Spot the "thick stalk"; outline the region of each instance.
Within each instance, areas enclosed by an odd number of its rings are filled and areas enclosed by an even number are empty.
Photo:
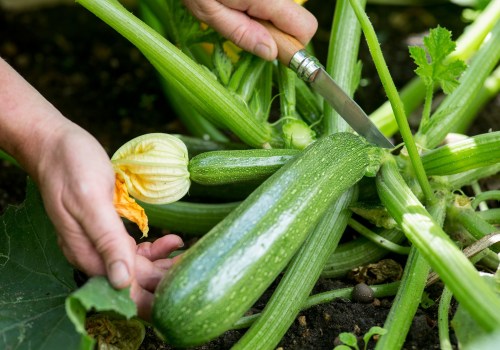
[[[431,203],[435,200],[434,195],[428,180],[420,158],[419,153],[409,126],[403,104],[393,81],[381,50],[376,33],[368,17],[360,5],[358,0],[349,0],[360,23],[376,68],[381,80],[382,84],[392,106],[400,132],[406,147],[416,177],[426,200]]]
[[[404,272],[399,289],[393,302],[388,316],[383,326],[388,332],[379,339],[375,349],[401,349],[403,345],[412,322],[419,305],[426,282],[429,271],[429,265],[416,248],[412,247],[406,263]]]
[[[449,219],[460,223],[477,241],[487,235],[498,231],[498,228],[481,218],[472,208],[467,201],[462,204],[458,196],[456,200],[448,206],[448,213]]]
[[[422,157],[422,162],[428,175],[448,175],[462,173],[474,169],[486,167],[500,163],[500,131],[478,135],[440,147],[424,153]]]
[[[404,274],[401,280],[401,285],[391,307],[390,311],[383,328],[389,331],[377,342],[376,349],[397,349],[402,348],[414,317],[420,303],[430,269],[430,265],[418,250],[417,248],[413,246],[405,266]],[[443,225],[446,203],[442,195],[432,208],[432,215],[439,225]]]
[[[457,46],[455,51],[449,55],[449,59],[453,59],[457,58],[466,61],[475,53],[493,27],[500,20],[500,0],[492,0],[481,14],[477,17],[475,21],[466,28],[463,33],[457,40]],[[420,106],[425,96],[425,86],[419,77],[415,77],[401,89],[400,94],[405,106],[405,110],[407,115]],[[370,117],[386,136],[390,136],[397,132],[398,128],[389,100],[371,114]],[[484,94],[484,99],[488,100],[488,94]]]
[[[469,185],[473,182],[478,180],[484,178],[497,174],[500,170],[500,163],[497,164],[480,168],[471,170],[461,173],[444,177],[445,181],[449,184],[452,189],[459,189],[464,186]]]
[[[357,86],[357,81],[359,80],[357,63],[361,32],[361,27],[350,5],[348,0],[339,0],[336,4],[329,43],[329,49],[327,61],[325,69],[332,77],[340,87],[344,89],[352,97]],[[325,102],[323,108],[324,112],[323,127],[323,133],[328,134],[335,132],[349,131],[351,128],[329,104]],[[360,3],[364,9],[367,0],[361,0]]]
[[[433,219],[411,191],[399,173],[395,160],[388,157],[386,161],[382,166],[377,177],[377,189],[382,202],[389,212],[405,233],[407,237],[418,250],[453,293],[458,301],[464,306],[483,329],[490,331],[498,329],[500,324],[500,300],[480,276],[478,272],[450,238]]]
[[[313,288],[320,274],[327,259],[335,249],[344,231],[351,213],[349,207],[357,197],[357,191],[354,187],[344,193],[337,202],[333,204],[293,259],[278,286],[258,319],[232,349],[236,350],[241,349],[258,349],[262,350],[269,349],[275,349],[278,344],[294,320]]]
[[[433,114],[429,122],[423,126],[416,136],[419,144],[424,148],[432,148],[441,143],[448,133],[455,131],[456,127],[469,122],[463,120],[463,116],[467,113],[467,101],[472,100],[477,96],[487,78],[495,67],[500,59],[500,20],[494,27],[489,37],[476,54],[470,65],[461,78],[459,86],[449,95],[443,101],[438,108]]]
[[[169,83],[206,117],[210,117],[230,129],[245,142],[255,147],[268,147],[272,141],[272,128],[266,123],[258,122],[251,114],[245,104],[238,100],[213,77],[211,73],[192,60],[171,43],[128,11],[117,0],[78,0],[78,2],[96,15],[126,38],[141,51]]]
[[[479,92],[475,98],[467,101],[467,106],[466,110],[462,113],[462,119],[459,125],[454,126],[454,132],[459,133],[466,133],[472,123],[477,115],[489,101],[500,93],[500,67],[497,67],[493,72],[486,80]]]

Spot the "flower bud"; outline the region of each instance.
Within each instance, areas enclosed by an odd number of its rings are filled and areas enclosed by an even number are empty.
[[[174,202],[183,197],[189,189],[190,183],[188,168],[188,154],[186,146],[181,140],[174,136],[162,133],[151,133],[134,138],[119,148],[111,158],[114,169],[119,179],[124,181],[130,195],[137,199],[147,203],[156,204],[162,204]]]

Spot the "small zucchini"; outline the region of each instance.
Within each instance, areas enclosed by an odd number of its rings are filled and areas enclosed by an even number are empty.
[[[301,151],[290,149],[250,149],[248,150],[231,150],[206,152],[193,157],[190,161],[188,166],[191,180],[199,184],[206,185],[217,185],[250,181],[261,181],[267,178],[275,172],[290,160],[295,158]]]
[[[180,347],[187,347],[204,343],[218,336],[230,328],[256,301],[288,263],[332,202],[379,164],[382,151],[366,143],[362,138],[350,133],[338,133],[321,139],[309,146],[294,160],[289,162],[269,178],[223,220],[186,252],[182,257],[165,275],[156,290],[152,316],[154,326],[167,342]]]

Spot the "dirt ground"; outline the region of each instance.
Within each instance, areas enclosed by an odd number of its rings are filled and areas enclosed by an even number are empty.
[[[0,55],[12,65],[65,115],[92,133],[110,154],[130,138],[149,132],[181,132],[182,128],[171,113],[162,93],[153,69],[135,48],[79,5],[57,7],[21,13],[0,12]],[[391,7],[369,6],[369,15],[376,28],[396,84],[400,86],[413,77],[413,67],[406,46],[415,42],[425,30],[439,23],[453,31],[455,39],[461,32],[464,25],[460,20],[461,9],[450,4],[427,7]],[[332,349],[339,332],[355,332],[361,336],[373,325],[382,326],[391,305],[391,298],[385,298],[370,304],[355,303],[347,300],[339,300],[304,311],[288,332],[280,345],[284,349]],[[418,311],[407,339],[404,349],[439,349],[437,330],[437,305]],[[25,173],[13,166],[0,161],[0,213],[10,204],[20,203],[24,199]],[[385,98],[364,44],[361,55],[365,58],[363,77],[367,84],[357,95],[358,102],[369,112],[377,107]],[[328,40],[328,31],[334,4],[316,0],[310,0],[308,6],[318,16],[321,25],[315,41],[320,59]],[[496,97],[484,110],[474,128],[474,133],[487,131],[495,120],[498,126],[498,113],[500,109],[500,98]],[[227,349],[243,334],[238,331],[230,331],[218,339],[197,349]],[[317,284],[316,292],[354,284],[346,280],[324,280]],[[142,349],[171,349],[149,332]],[[437,285],[429,290],[430,298],[437,300],[441,286]]]

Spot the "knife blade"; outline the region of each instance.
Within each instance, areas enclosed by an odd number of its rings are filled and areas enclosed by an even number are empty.
[[[307,52],[302,44],[295,38],[281,31],[268,21],[258,21],[265,26],[271,34],[276,42],[278,47],[278,60],[295,71],[298,76],[310,84],[314,91],[320,94],[339,114],[356,132],[367,139],[367,141],[375,144],[381,147],[391,149],[395,147],[380,131],[373,123],[362,109],[328,74],[316,58]]]

